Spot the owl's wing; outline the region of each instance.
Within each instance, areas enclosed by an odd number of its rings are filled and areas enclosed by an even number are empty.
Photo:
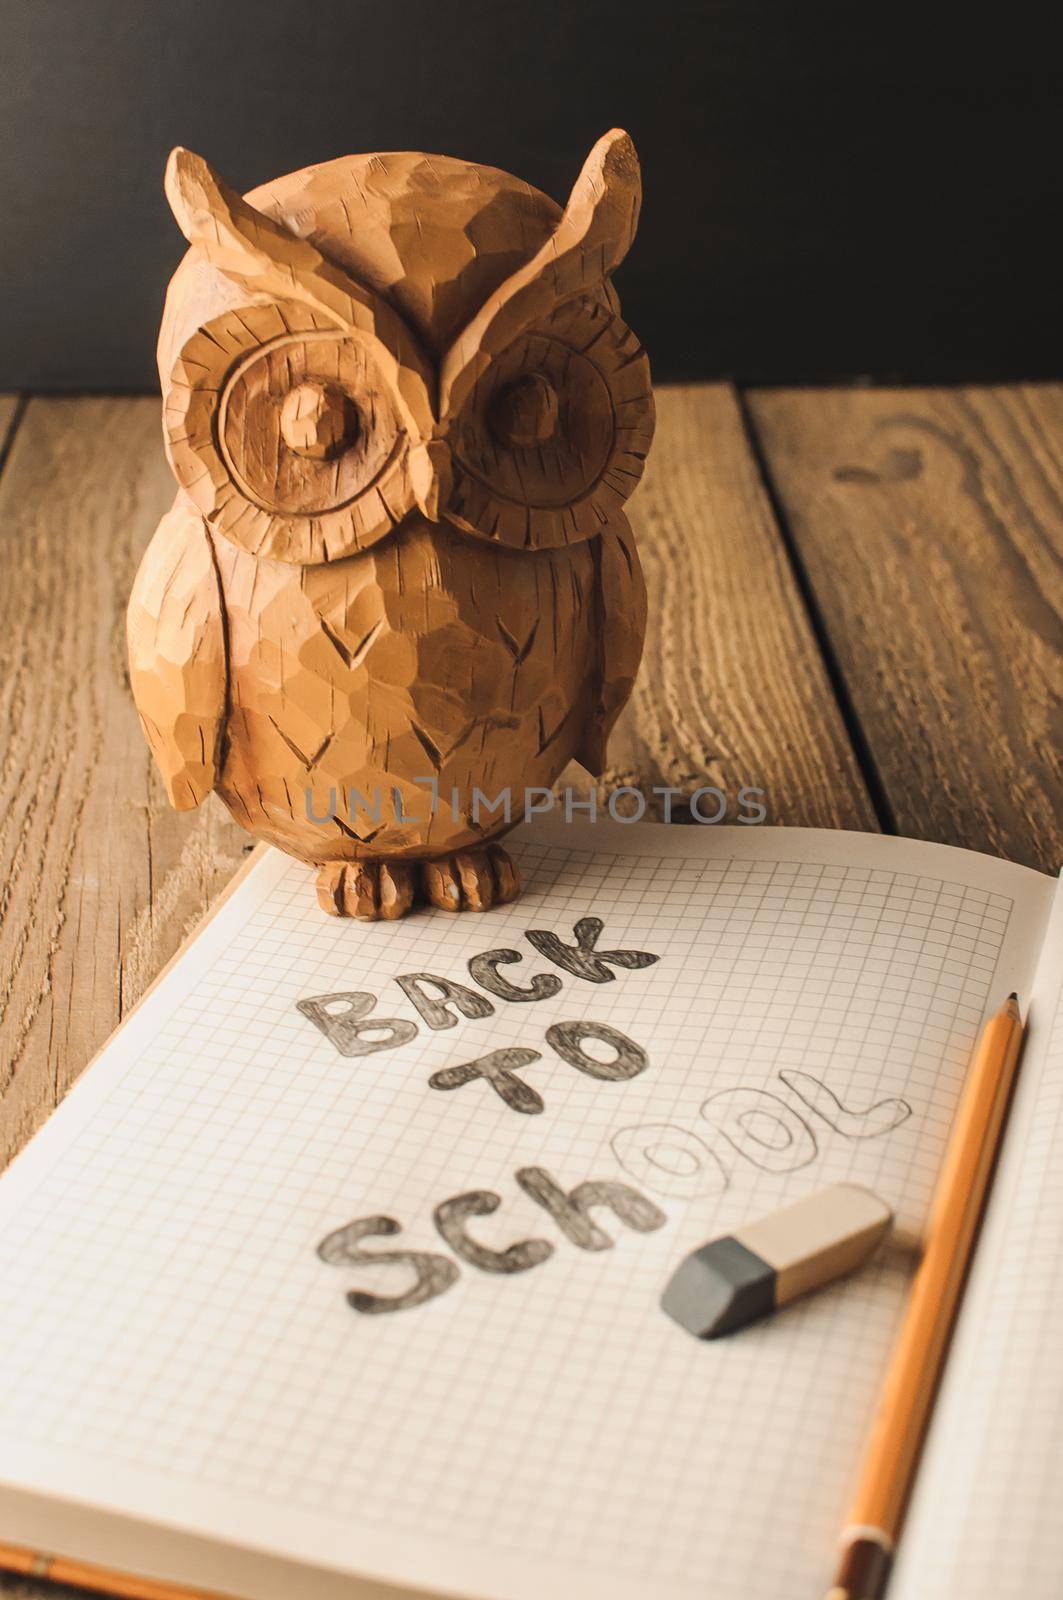
[[[197,807],[216,784],[226,707],[227,667],[222,601],[209,533],[201,517],[181,501],[160,522],[137,573],[126,616],[131,688],[145,735],[163,777],[171,804],[180,811]]]
[[[607,741],[619,715],[630,696],[642,654],[647,614],[646,590],[634,537],[626,518],[621,517],[602,531],[595,542],[599,609],[601,618],[599,683],[597,701],[576,757],[595,777],[600,775],[605,767]]]

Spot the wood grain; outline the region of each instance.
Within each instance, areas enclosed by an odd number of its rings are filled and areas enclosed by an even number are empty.
[[[768,391],[752,396],[751,410],[771,474],[899,832],[970,847],[1055,872],[1063,859],[1063,387],[1055,385],[948,390]]]
[[[45,1117],[241,859],[247,841],[213,802],[191,819],[171,812],[141,735],[128,690],[123,625],[125,605],[136,562],[173,489],[158,437],[158,406],[154,400],[32,400],[18,429],[0,484],[0,523],[6,556],[0,598],[0,994],[0,1157],[9,1156]]]
[[[658,431],[646,477],[630,508],[649,595],[649,620],[645,653],[634,693],[614,732],[603,790],[621,783],[669,786],[687,793],[701,785],[715,785],[730,797],[729,821],[737,816],[737,791],[746,784],[764,789],[769,823],[873,830],[877,826],[750,448],[734,392],[726,385],[658,388]]]

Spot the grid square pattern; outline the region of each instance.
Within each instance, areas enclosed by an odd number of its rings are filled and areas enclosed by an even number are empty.
[[[1011,900],[959,882],[851,866],[715,856],[619,855],[528,843],[521,850],[524,897],[487,918],[425,914],[370,928],[319,916],[305,868],[293,862],[13,1215],[0,1212],[0,1425],[97,1467],[109,1462],[254,1498],[273,1522],[292,1507],[336,1519],[356,1568],[360,1525],[449,1539],[530,1559],[547,1550],[572,1573],[636,1576],[658,1593],[754,1597],[812,1593],[825,1582],[846,1490],[903,1302],[908,1263],[888,1253],[871,1269],[733,1340],[701,1346],[670,1323],[657,1304],[669,1272],[690,1248],[826,1183],[852,1179],[880,1192],[908,1228],[921,1223],[1008,924]],[[408,1267],[326,1266],[314,1252],[323,1235],[360,1216],[391,1215],[403,1233],[365,1246],[447,1252],[431,1220],[438,1203],[471,1188],[495,1191],[503,1204],[469,1230],[492,1248],[535,1237],[554,1246],[543,1265],[505,1278],[463,1264],[457,1284],[431,1303],[392,1315],[361,1317],[345,1303],[351,1287],[396,1295],[412,1280]],[[422,970],[467,983],[470,956],[508,945],[524,959],[501,970],[515,985],[554,968],[526,940],[528,929],[550,929],[567,941],[581,916],[604,919],[600,949],[648,949],[659,961],[597,984],[563,973],[560,994],[430,1032],[393,979]],[[614,1244],[593,1254],[574,1246],[513,1179],[522,1167],[544,1166],[566,1190],[587,1179],[621,1179],[656,1201],[668,1219],[656,1232],[635,1233],[604,1207],[594,1214]],[[418,1021],[418,1036],[405,1046],[349,1060],[295,1007],[298,999],[351,989],[379,996],[375,1015]],[[648,1050],[648,1069],[626,1082],[602,1082],[568,1065],[544,1040],[553,1022],[603,1021]],[[546,1102],[541,1116],[518,1115],[482,1080],[445,1093],[428,1087],[431,1074],[505,1046],[531,1046],[542,1058],[521,1071]],[[867,1109],[900,1098],[896,1127]]]

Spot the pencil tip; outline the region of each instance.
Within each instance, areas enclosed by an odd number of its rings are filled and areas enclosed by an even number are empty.
[[[1013,991],[1009,994],[1008,999],[1013,1002],[1018,1003],[1018,996],[1017,992]]]

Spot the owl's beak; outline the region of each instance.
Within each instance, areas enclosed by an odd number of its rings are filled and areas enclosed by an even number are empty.
[[[444,440],[434,439],[418,445],[411,453],[409,468],[412,491],[417,505],[427,520],[434,523],[440,520],[442,511],[448,503],[453,483],[453,468],[450,449]]]

